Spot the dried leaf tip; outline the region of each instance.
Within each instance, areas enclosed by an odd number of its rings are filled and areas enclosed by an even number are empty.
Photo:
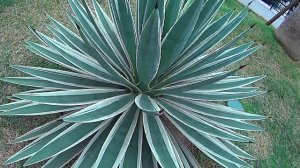
[[[255,23],[251,25],[250,28],[251,28],[255,27],[257,23]]]
[[[252,4],[253,0],[249,2],[247,6],[248,7]]]
[[[158,9],[158,0],[156,2],[155,9]]]
[[[243,65],[239,67],[240,70],[246,67],[248,65]]]

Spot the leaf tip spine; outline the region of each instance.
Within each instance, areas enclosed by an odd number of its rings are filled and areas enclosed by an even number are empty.
[[[248,8],[253,2],[253,0],[249,2],[247,6]]]
[[[243,69],[248,66],[247,64],[245,65],[243,65],[239,67],[239,70]]]

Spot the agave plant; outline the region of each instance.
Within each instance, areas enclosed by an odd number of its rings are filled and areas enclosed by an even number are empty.
[[[170,168],[191,168],[200,167],[185,143],[178,139],[177,131],[209,157],[224,167],[252,167],[244,160],[255,159],[232,142],[252,142],[252,138],[239,134],[240,130],[253,131],[262,131],[260,127],[248,123],[248,121],[265,119],[264,116],[247,113],[221,104],[226,101],[246,98],[266,93],[258,88],[249,86],[264,76],[246,77],[237,76],[234,74],[244,66],[229,71],[224,68],[245,58],[258,49],[258,47],[252,47],[253,42],[237,45],[237,42],[251,27],[227,43],[216,46],[236,28],[248,14],[247,8],[235,15],[232,11],[220,17],[214,17],[224,0],[137,0],[137,6],[133,8],[128,0],[109,0],[110,15],[94,0],[91,8],[85,1],[68,0],[72,11],[66,13],[77,30],[74,32],[53,18],[49,16],[53,25],[47,27],[54,35],[49,36],[30,28],[43,44],[28,42],[26,47],[36,54],[54,63],[61,65],[63,69],[52,69],[39,67],[11,66],[29,75],[29,77],[9,77],[2,79],[7,82],[33,87],[33,90],[13,95],[13,102],[0,106],[1,116],[26,116],[58,114],[59,118],[38,127],[11,142],[16,143],[31,141],[28,145],[7,160],[4,165],[27,159],[24,165],[29,166],[43,161],[45,168],[61,167],[72,161],[74,168],[141,168],[153,168],[157,167]],[[136,13],[131,12],[136,7]]]

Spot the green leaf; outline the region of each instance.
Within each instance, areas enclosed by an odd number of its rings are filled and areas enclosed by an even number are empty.
[[[106,167],[117,168],[121,162],[127,150],[134,132],[139,116],[140,112],[141,111],[135,107],[137,106],[132,106],[129,110],[121,115],[119,119],[114,125],[114,126],[109,134],[106,139],[106,140],[103,145],[96,161],[93,167],[98,168]]]
[[[76,47],[75,47],[69,42],[68,41],[62,34],[62,33],[59,32],[59,30],[57,30],[54,26],[46,24],[45,27],[46,25],[46,27],[52,34],[58,42],[63,43],[73,48],[74,49],[76,49]]]
[[[236,55],[241,53],[245,51],[250,48],[253,44],[253,42],[249,42],[238,46],[236,47],[231,48],[231,46],[235,44],[247,31],[244,32],[230,42],[225,45],[217,50],[217,51],[204,58],[203,60],[197,62],[194,67],[191,68],[191,70],[197,69],[201,67],[214,62],[222,59],[228,57]]]
[[[144,128],[147,139],[152,152],[156,159],[160,164],[162,167],[167,168],[178,168],[179,166],[176,160],[176,157],[173,149],[167,132],[162,122],[158,116],[154,116],[143,113]]]
[[[169,0],[166,5],[166,9],[164,25],[163,30],[163,36],[167,35],[166,34],[171,28],[175,23],[180,14],[180,10],[183,5],[184,0],[175,0],[171,1]]]
[[[222,49],[220,49],[224,51],[224,52],[216,56],[211,60],[208,60],[208,63],[213,61],[218,60],[235,55],[244,51],[250,48],[254,43],[255,42],[250,42],[243,44],[236,47],[230,48],[232,49],[227,49],[226,51]],[[224,48],[227,48],[225,45]],[[227,45],[231,45],[229,44],[231,43],[227,44]]]
[[[180,148],[180,149],[177,150],[181,152],[182,152],[182,153],[186,159],[186,160],[191,168],[197,167],[201,167],[198,162],[198,161],[193,154],[185,145],[186,144],[182,144],[184,143],[180,141],[182,140],[176,139],[175,138],[176,142]]]
[[[159,75],[163,74],[166,70],[176,59],[180,53],[184,48],[192,32],[197,20],[199,16],[199,14],[203,6],[203,0],[197,0],[199,1],[194,1],[194,2],[187,10],[177,21],[172,28],[166,35],[166,36],[163,41],[161,51],[161,62],[158,74]]]
[[[127,93],[127,91],[120,89],[75,89],[77,90],[57,91],[50,92],[34,93],[28,93],[18,94],[14,95],[22,99],[29,100],[36,102],[53,105],[68,105],[72,106],[77,105],[84,105],[94,103],[100,100]]]
[[[161,34],[160,29],[160,25],[159,14],[157,9],[155,9],[152,13],[145,25],[141,34],[140,39],[138,46],[136,59],[137,65],[137,70],[139,78],[139,85],[142,90],[149,90],[149,85],[152,80],[155,76],[158,70],[160,61],[161,53],[161,42],[160,38]]]
[[[120,85],[112,84],[114,83],[105,82],[108,80],[102,80],[93,76],[90,76],[85,74],[59,70],[53,69],[35,67],[19,66],[11,66],[14,68],[28,74],[42,79],[48,81],[64,85],[83,88],[90,88],[109,87],[113,87],[120,88]],[[5,77],[4,80],[6,79]]]
[[[86,146],[85,148],[75,163],[72,167],[77,168],[83,168],[92,167],[95,162],[102,147],[107,137],[111,130],[114,125],[114,120],[100,128],[98,132],[97,132]]]
[[[159,0],[154,0],[150,1],[148,0],[146,4],[146,7],[144,12],[143,25],[143,30],[144,28],[144,27],[150,18],[150,17],[152,14],[155,9],[156,11],[156,7],[158,7],[158,3],[156,2]]]
[[[232,129],[240,130],[253,131],[264,131],[264,129],[260,127],[244,122],[239,120],[227,119],[212,117],[208,116],[202,117],[201,115],[201,118],[215,125],[220,127],[224,127]]]
[[[160,105],[161,105],[168,114],[177,121],[178,121],[195,130],[198,132],[202,132],[203,134],[207,134],[207,135],[221,138],[226,139],[243,142],[249,142],[249,139],[246,139],[233,133],[228,132],[215,126],[204,120],[181,108],[173,106],[164,102],[160,100],[158,100]]]
[[[183,66],[182,61],[177,62],[179,63],[174,64],[173,71],[169,71],[166,76],[168,76],[168,78],[163,80],[158,86],[163,86],[169,83],[180,80],[183,80],[187,74],[194,72],[196,68],[197,69],[205,65],[213,62],[217,59],[220,59],[224,56],[225,57],[239,53],[249,48],[254,43],[252,42],[246,43],[237,47],[231,48],[234,45],[251,29],[247,29],[229,42],[223,46],[217,49],[216,51],[209,54],[200,55],[193,59],[188,65],[189,66]]]
[[[194,91],[190,91],[185,93],[169,94],[177,97],[185,98],[187,99],[201,101],[199,100],[210,101],[223,101],[236,100],[248,98],[264,94],[267,92],[265,91],[247,92],[199,92],[195,93]]]
[[[188,110],[202,115],[214,117],[228,119],[248,120],[258,120],[265,119],[265,117],[260,115],[248,113],[241,111],[222,105],[214,104],[207,102],[193,101],[174,97],[168,96],[164,96],[164,99],[183,108]]]
[[[45,43],[53,48],[63,56],[69,61],[76,66],[86,72],[105,80],[115,81],[116,82],[117,81],[126,85],[126,86],[129,85],[133,86],[134,85],[130,82],[124,77],[113,67],[108,63],[106,59],[104,59],[103,54],[99,53],[99,55],[94,58],[92,58],[81,53],[55,40],[54,40],[40,32],[36,32],[36,33]],[[122,72],[121,68],[119,70]],[[101,66],[98,65],[100,64]]]
[[[20,161],[33,156],[35,154],[48,143],[54,138],[57,136],[69,127],[70,125],[66,123],[64,123],[56,127],[47,133],[36,140],[32,142],[28,145],[19,151],[4,162],[4,165],[7,165],[15,162]]]
[[[226,49],[228,49],[228,47],[232,46],[232,43],[236,43],[236,41],[248,31],[245,31],[234,39],[227,45],[226,45],[212,54],[208,54],[207,56],[203,55],[204,54],[211,48],[217,44],[233,31],[241,22],[247,15],[247,11],[243,11],[233,19],[226,25],[222,27],[219,31],[211,35],[211,36],[204,40],[199,43],[194,43],[197,45],[191,45],[194,47],[188,47],[190,48],[186,50],[186,52],[181,54],[180,57],[177,62],[173,64],[173,69],[177,69],[185,66],[189,64],[190,63],[201,62],[204,57],[204,60],[214,58],[216,57],[209,57],[212,55],[216,55],[221,53]]]
[[[141,167],[144,168],[158,168],[154,166],[158,165],[157,164],[157,162],[154,156],[153,157],[153,152],[151,150],[147,141],[146,137],[144,135],[144,137],[142,141],[142,145],[141,143],[142,147],[141,146],[142,150],[140,156],[141,154],[141,166],[137,167],[139,168]]]
[[[177,161],[179,165],[179,167],[190,168],[190,166],[184,155],[182,151],[179,147],[178,144],[175,139],[170,130],[168,129],[169,136],[172,141],[171,141],[176,157]]]
[[[40,56],[45,59],[55,63],[62,66],[73,70],[77,72],[81,72],[82,71],[75,66],[75,65],[65,58],[59,53],[52,49],[48,47],[44,46],[43,45],[31,42],[27,42],[26,48],[30,50],[32,52]]]
[[[44,34],[33,29],[33,32],[46,44],[52,48],[57,52],[61,54],[61,56],[62,56],[70,62],[80,68],[81,68],[85,69],[89,67],[89,71],[90,70],[97,72],[98,69],[99,71],[99,67],[95,67],[95,64],[99,64],[104,67],[103,64],[101,64],[103,59],[100,58],[102,58],[100,54],[94,55],[91,57],[88,55],[83,54],[80,52],[76,50],[75,50],[69,46],[59,42],[60,41],[55,40]],[[77,61],[78,57],[81,58],[85,58],[84,60],[82,59],[81,62]],[[114,71],[110,71],[111,74]],[[81,65],[88,64],[84,66]],[[104,68],[107,68],[106,70],[108,70],[108,68],[107,67]],[[93,67],[93,69],[90,68]]]
[[[96,0],[93,0],[93,3],[96,11],[96,15],[98,19],[98,22],[100,26],[100,28],[104,33],[108,35],[106,37],[110,40],[111,40],[110,44],[117,49],[114,50],[117,50],[119,53],[119,58],[121,62],[126,69],[129,69],[130,65],[130,60],[122,47],[120,42],[119,39],[116,28],[114,24],[109,17],[104,11],[103,9]]]
[[[241,149],[240,148],[229,141],[227,140],[220,140],[220,143],[222,143],[231,151],[238,156],[242,158],[243,158],[251,160],[255,160],[255,158]]]
[[[10,110],[0,113],[0,116],[27,116],[44,115],[55,114],[64,112],[68,112],[81,109],[84,107],[76,106],[63,106],[51,105],[35,103],[33,103],[28,105],[27,105]]]
[[[205,76],[195,81],[190,82],[181,84],[174,85],[169,87],[158,89],[151,91],[151,93],[152,95],[157,94],[169,94],[173,95],[176,94],[181,94],[185,92],[190,91],[197,89],[201,86],[206,86],[211,84],[217,82],[221,81],[233,75],[239,70],[241,69],[241,67],[239,68],[228,72],[224,72],[213,74],[211,74],[207,76]]]
[[[229,92],[255,92],[261,89],[258,87],[236,87],[238,88],[228,89],[224,89],[224,91]]]
[[[53,18],[51,16],[47,15],[50,20],[52,23],[57,29],[57,33],[53,32],[54,33],[57,35],[60,34],[65,38],[60,40],[62,40],[67,44],[73,48],[78,50],[83,53],[89,55],[89,53],[88,49],[83,41],[80,37],[65,26]]]
[[[162,34],[165,18],[165,16],[166,4],[168,0],[157,0],[157,5],[159,12],[160,20],[160,24],[161,32]]]
[[[35,128],[23,135],[10,142],[10,144],[14,144],[23,142],[36,139],[37,138],[43,135],[44,135],[59,125],[62,124],[62,121],[60,121],[54,120],[56,121],[49,122],[41,126]]]
[[[221,6],[223,4],[224,0],[216,0],[214,1],[206,1],[204,5],[203,9],[202,9],[196,24],[195,27],[191,36],[191,40],[192,39],[197,35],[203,31],[207,26],[206,26],[209,22],[210,21],[214,18],[218,10]]]
[[[190,49],[189,48],[189,52],[181,56],[183,58],[181,61],[182,63],[176,66],[178,66],[179,67],[186,64],[195,58],[205,53],[210,49],[215,46],[232,32],[233,32],[238,25],[244,20],[248,13],[247,11],[243,11],[234,18],[225,26],[217,32],[212,35],[211,36],[200,43],[198,43],[195,45]]]
[[[136,1],[137,5],[136,10],[136,32],[139,39],[140,33],[141,35],[144,20],[144,16],[147,4],[147,2],[150,2],[146,0],[140,0]]]
[[[160,110],[160,108],[156,103],[150,96],[143,94],[139,94],[135,99],[135,104],[142,110],[146,112],[159,112]]]
[[[202,151],[203,153],[216,162],[222,166],[226,167],[227,168],[240,168],[241,166],[227,161],[223,159],[220,157],[214,156],[216,155],[211,154],[206,151]],[[247,167],[251,168],[250,166]]]
[[[142,157],[144,157],[144,155],[148,155],[141,149],[143,149],[142,145],[143,141],[143,130],[142,115],[140,115],[138,120],[139,120],[136,126],[129,145],[126,151],[126,153],[120,165],[120,168],[139,168],[141,167]],[[151,153],[150,153],[151,155],[153,154]],[[149,150],[150,152],[150,149]]]
[[[80,4],[78,0],[70,0],[68,1],[78,20],[80,25],[79,25],[83,32],[86,36],[94,45],[99,53],[100,56],[93,56],[100,64],[103,63],[103,59],[104,59],[110,63],[114,68],[122,72],[123,69],[121,68],[122,66],[115,50],[112,49],[112,47],[107,40],[104,35],[100,30],[97,24],[95,23],[94,18],[91,13],[85,2],[82,3],[86,6],[85,10],[84,7]],[[112,72],[117,72],[115,71],[109,71]]]
[[[105,65],[102,63],[107,63],[102,59],[97,62],[96,60],[89,57],[65,45],[58,42],[39,32],[36,33],[50,46],[59,52],[62,56],[73,64],[75,65],[82,70],[90,74],[98,77],[101,79],[124,83],[128,84],[128,81],[124,78],[116,71],[109,65]],[[96,58],[103,58],[100,56]],[[98,63],[100,63],[100,67]],[[106,72],[108,71],[109,73]]]
[[[211,36],[219,31],[228,24],[228,22],[233,13],[234,12],[228,12],[228,13],[222,16],[215,21],[211,24],[207,26],[206,30],[205,30],[193,39],[189,39],[191,40],[188,42],[186,47],[187,47],[185,51],[187,51],[194,46],[201,43]],[[182,53],[183,54],[186,52]]]
[[[105,120],[115,116],[129,109],[129,108],[134,102],[134,98],[137,96],[133,94],[124,94],[126,95],[122,95],[109,98],[103,100],[79,111],[64,118],[64,121],[69,122],[75,122],[84,123],[95,122]]]
[[[125,0],[110,0],[109,3],[110,8],[113,19],[114,22],[118,31],[122,45],[126,53],[130,59],[132,66],[132,67],[136,74],[136,47],[136,35],[131,9],[129,5],[129,1]]]
[[[60,168],[64,166],[68,163],[78,155],[79,155],[82,150],[83,150],[90,140],[91,139],[87,139],[85,140],[73,147],[69,149],[68,150],[61,153],[52,158],[45,163],[42,168]]]
[[[24,165],[24,166],[28,166],[42,161],[52,157],[61,153],[68,150],[88,138],[105,125],[110,121],[108,119],[107,121],[101,122],[97,122],[85,124],[77,124],[77,123],[73,125],[64,131],[62,132],[54,138],[36,153],[29,159],[28,159]]]
[[[196,131],[191,128],[190,128],[179,122],[175,122],[174,120],[167,116],[170,121],[198,148],[202,151],[205,151],[211,154],[231,163],[240,165],[245,167],[249,167],[249,164],[239,158],[230,152],[229,152],[220,145],[215,142],[211,137]]]
[[[80,9],[81,9],[81,13],[85,10],[87,13],[87,22],[90,21],[95,28],[97,33],[96,35],[100,35],[99,36],[101,40],[104,44],[104,46],[100,48],[104,51],[106,60],[117,69],[125,75],[128,76],[128,75],[131,77],[130,71],[128,66],[123,56],[125,55],[120,44],[118,40],[114,38],[116,40],[112,41],[107,33],[107,29],[103,28],[103,25],[96,23],[94,16],[87,4],[86,1],[82,1],[82,2],[84,9],[82,9],[81,4],[77,1],[75,1],[76,6]],[[105,21],[110,20],[107,16],[106,18],[100,21],[100,23],[104,23],[105,25]],[[84,27],[86,22],[82,22],[82,26]],[[97,10],[97,5],[93,7]],[[88,34],[91,31],[87,31]]]
[[[81,87],[67,86],[69,85],[67,85],[56,83],[45,80],[35,77],[8,77],[6,78],[1,78],[1,80],[7,82],[20,85],[35,87],[42,88],[46,88],[63,89],[77,89]]]
[[[19,100],[17,101],[1,105],[0,106],[0,111],[5,111],[10,110],[24,106],[29,104],[32,102],[25,100]]]
[[[182,80],[183,80],[200,76],[216,71],[222,68],[224,68],[233,64],[246,58],[256,51],[260,47],[256,47],[249,49],[235,55],[231,55],[226,58],[216,60],[211,63],[207,63],[206,65],[202,66],[197,69],[194,69],[194,72],[191,73],[186,75],[185,76]]]
[[[78,19],[74,16],[73,15],[71,12],[67,11],[67,15],[70,20],[77,29],[79,34],[83,41],[87,49],[88,53],[91,57],[94,57],[100,61],[101,57],[97,57],[100,56],[102,56],[102,53],[100,51],[96,50],[96,45],[91,41],[90,40],[87,34],[84,29],[80,27],[80,23]],[[103,62],[99,62],[100,65],[105,67],[105,63],[104,65]]]
[[[242,78],[232,79],[226,79],[219,82],[213,83],[213,84],[201,87],[201,86],[196,90],[207,91],[220,91],[232,89],[239,88],[244,86],[249,85],[260,80],[261,80],[267,76],[257,76],[255,77]]]
[[[186,10],[190,7],[192,3],[194,3],[195,0],[184,0],[184,4],[181,10],[181,14],[186,12]]]

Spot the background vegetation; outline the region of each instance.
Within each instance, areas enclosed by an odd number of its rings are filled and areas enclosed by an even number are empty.
[[[257,143],[243,145],[248,151],[256,156],[258,160],[251,163],[258,168],[300,168],[300,64],[292,61],[286,54],[276,41],[273,35],[274,28],[265,26],[265,21],[256,15],[251,13],[235,33],[237,34],[256,22],[256,25],[241,42],[255,41],[258,44],[262,45],[261,49],[250,58],[240,63],[249,65],[241,72],[244,76],[266,74],[268,77],[256,85],[272,92],[262,96],[242,101],[247,111],[254,113],[262,114],[271,117],[265,121],[258,124],[265,127],[266,131],[261,133],[251,133],[250,136],[255,137]],[[26,25],[30,25],[39,30],[45,30],[45,23],[49,23],[45,15],[45,11],[54,17],[70,25],[64,13],[64,9],[69,8],[65,0],[0,0],[0,77],[9,76],[18,76],[23,75],[9,67],[9,65],[16,64],[55,68],[56,66],[32,54],[24,48],[24,41],[32,40],[36,42],[36,38],[27,30]],[[0,118],[0,163],[25,145],[23,143],[18,146],[5,144],[9,141],[54,117],[50,115],[48,118],[42,117],[29,118],[25,117]],[[5,97],[22,90],[26,90],[27,88],[0,82],[0,104],[8,101]],[[221,13],[234,9],[238,12],[244,7],[235,0],[227,0],[221,9]],[[203,167],[218,167],[198,152],[194,151]],[[14,168],[20,168],[19,164],[8,166]],[[106,5],[106,0],[101,0],[102,5]]]

